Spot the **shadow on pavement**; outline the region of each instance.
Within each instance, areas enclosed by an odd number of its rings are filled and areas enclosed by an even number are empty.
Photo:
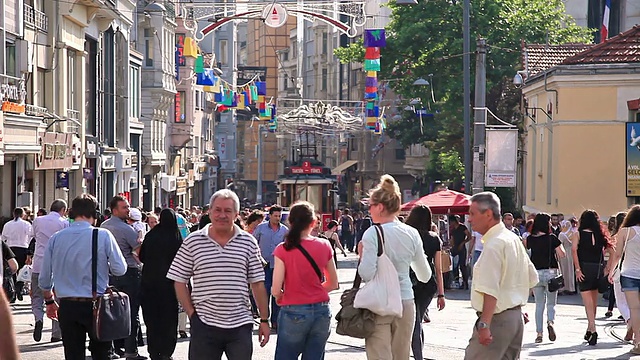
[[[579,354],[583,350],[590,348],[590,346],[585,343],[581,343],[573,346],[561,348],[557,348],[547,349],[541,348],[546,345],[531,344],[533,345],[525,347],[529,349],[528,354],[530,356],[538,356],[543,357],[574,354]],[[628,346],[623,344],[617,343],[601,343],[594,346],[599,349],[622,350]]]

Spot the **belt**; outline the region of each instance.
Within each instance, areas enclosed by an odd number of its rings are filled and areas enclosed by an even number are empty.
[[[93,298],[77,297],[66,297],[64,298],[60,298],[61,301],[66,301],[83,302],[89,302],[93,301]]]
[[[494,316],[512,310],[517,310],[521,309],[522,305],[518,305],[511,308],[505,310],[499,313],[494,314]],[[476,313],[479,318],[482,314],[482,312],[476,312]]]

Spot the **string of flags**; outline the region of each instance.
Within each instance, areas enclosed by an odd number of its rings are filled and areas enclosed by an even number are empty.
[[[377,74],[380,70],[381,65],[380,58],[380,48],[386,47],[386,37],[384,29],[366,29],[364,32],[364,44],[365,50],[364,71],[366,72],[365,85],[365,128],[372,131],[376,134],[381,134],[386,126],[383,119],[384,115],[380,111],[378,103],[379,98],[378,93],[378,83]]]

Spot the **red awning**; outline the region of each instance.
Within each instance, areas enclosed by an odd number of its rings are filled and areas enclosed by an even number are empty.
[[[443,190],[425,196],[419,199],[408,202],[402,205],[401,211],[410,211],[417,204],[423,204],[429,206],[433,214],[463,214],[468,212],[471,201],[469,195],[451,190]]]

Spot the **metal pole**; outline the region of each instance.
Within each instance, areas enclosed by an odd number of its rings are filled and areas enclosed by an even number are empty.
[[[259,124],[258,128],[259,136],[257,148],[257,159],[258,163],[257,172],[257,189],[256,202],[260,204],[262,201],[262,194],[263,196],[262,187],[262,174],[263,170],[262,151],[263,140],[262,139],[262,134],[263,126]]]
[[[464,166],[464,187],[466,193],[471,193],[471,188],[470,184],[472,175],[471,146],[470,134],[471,130],[470,109],[470,98],[471,94],[470,85],[470,0],[464,0],[463,9],[463,108],[464,130],[464,152],[463,156]]]
[[[474,143],[473,166],[473,187],[472,195],[484,191],[485,175],[485,138],[486,114],[486,39],[478,38],[477,43],[476,78],[475,87],[475,99],[474,122]]]

